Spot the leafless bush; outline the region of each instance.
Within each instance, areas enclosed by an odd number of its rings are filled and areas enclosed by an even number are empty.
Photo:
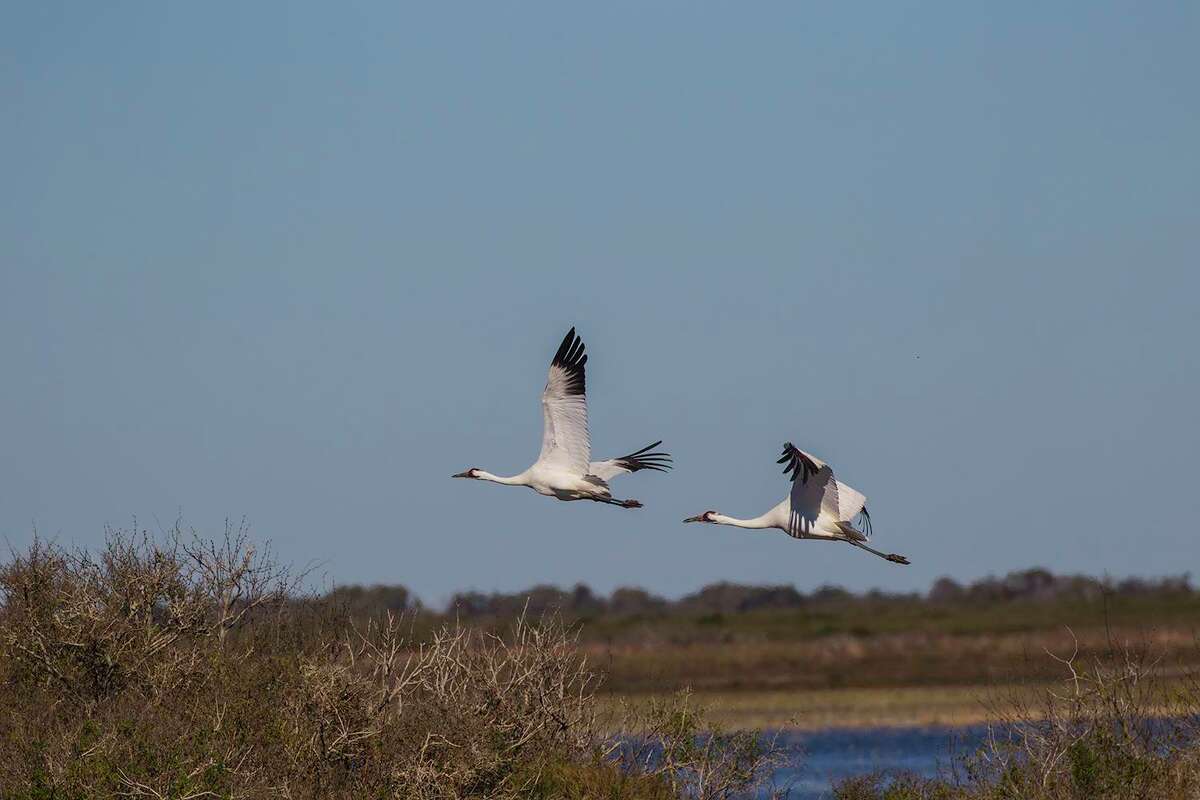
[[[223,643],[229,631],[243,624],[248,616],[262,610],[279,608],[302,583],[304,574],[292,575],[287,567],[279,565],[274,559],[268,542],[261,550],[250,541],[248,528],[243,520],[236,528],[227,523],[222,540],[204,540],[193,533],[189,540],[180,536],[178,525],[171,538],[172,550],[185,554],[184,576],[211,605],[212,613],[210,626]]]
[[[0,571],[0,797],[291,798],[387,797],[424,799],[545,797],[723,798],[757,780],[768,761],[755,736],[705,734],[687,703],[648,709],[648,732],[666,759],[653,767],[638,761],[633,772],[622,770],[599,732],[593,693],[599,677],[589,669],[572,630],[554,617],[532,620],[521,615],[502,636],[455,625],[417,634],[411,618],[390,613],[367,620],[328,601],[296,596],[297,578],[249,542],[245,526],[229,526],[215,544],[176,530],[162,540],[112,530],[98,557],[37,541]]]
[[[538,775],[524,767],[539,761],[584,758],[595,738],[593,690],[596,679],[575,647],[573,636],[554,618],[535,624],[519,617],[507,638],[456,627],[441,628],[424,644],[406,639],[401,619],[390,614],[380,623],[371,623],[364,631],[353,626],[338,645],[304,658],[299,665],[300,691],[291,695],[281,713],[287,730],[287,755],[294,768],[308,771],[313,782],[322,786],[362,767],[379,747],[385,747],[390,765],[380,779],[400,796],[425,798],[498,797],[513,796]]]
[[[766,787],[772,773],[785,763],[795,762],[797,754],[782,747],[778,735],[764,736],[756,731],[725,731],[709,719],[705,708],[695,703],[689,689],[666,698],[653,700],[644,706],[626,708],[620,729],[634,735],[631,740],[621,742],[616,749],[628,771],[660,777],[669,785],[676,796],[705,800],[724,800],[745,795],[753,789]],[[776,792],[780,796],[787,796],[787,787]]]
[[[1058,686],[1043,692],[1033,701],[1028,694],[1016,693],[992,701],[992,724],[986,744],[978,753],[960,762],[961,782],[998,798],[1039,798],[1069,800],[1104,798],[1139,800],[1193,796],[1200,790],[1200,760],[1197,748],[1196,714],[1200,709],[1200,697],[1193,681],[1174,679],[1147,647],[1111,641],[1107,653],[1083,660],[1075,636],[1070,655],[1046,654],[1063,668],[1064,678]]]
[[[936,779],[925,778],[911,773],[892,775],[875,772],[841,781],[833,790],[833,800],[967,800],[967,795],[960,788]]]
[[[83,551],[69,551],[37,540],[0,572],[0,594],[4,601],[3,643],[7,652],[21,664],[51,680],[76,701],[94,700],[125,688],[146,689],[157,679],[180,677],[196,666],[197,642],[214,635],[221,641],[253,612],[280,606],[299,582],[284,568],[276,566],[268,553],[260,555],[248,543],[246,526],[227,526],[221,543],[206,542],[193,533],[188,537],[177,527],[159,544],[144,533],[137,535],[108,529],[106,546],[97,559]]]

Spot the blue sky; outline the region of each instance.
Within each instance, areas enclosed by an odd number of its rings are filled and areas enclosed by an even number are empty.
[[[964,580],[1032,565],[1113,575],[1179,573],[1197,564],[1198,298],[1200,12],[1194,4],[1005,3],[767,4],[34,4],[7,7],[0,30],[0,535],[19,548],[34,532],[90,547],[103,540],[104,525],[166,528],[179,516],[207,534],[242,516],[290,562],[317,562],[326,582],[405,582],[434,604],[461,588],[513,590],[539,582],[638,585],[675,595],[715,580],[919,588],[943,573]],[[449,480],[467,466],[513,474],[535,458],[540,442],[539,394],[550,354],[572,324],[588,343],[593,453],[616,456],[661,437],[678,461],[675,473],[626,478],[620,492],[646,502],[642,511],[550,501],[525,490]],[[906,569],[842,547],[678,521],[708,508],[749,517],[786,494],[774,457],[785,438],[820,455],[870,498],[878,545],[913,559]]]

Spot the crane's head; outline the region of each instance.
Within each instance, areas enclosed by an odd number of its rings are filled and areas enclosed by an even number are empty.
[[[688,518],[683,520],[684,523],[697,522],[715,523],[714,516],[720,512],[713,510],[705,511],[703,514]]]
[[[481,470],[478,468],[472,468],[453,475],[450,477],[457,478],[479,479]]]

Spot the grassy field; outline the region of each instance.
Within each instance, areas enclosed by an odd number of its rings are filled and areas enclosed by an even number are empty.
[[[769,609],[738,614],[675,615],[670,618],[631,620],[582,620],[584,646],[608,675],[603,701],[617,706],[689,684],[713,721],[726,728],[768,730],[996,723],[1001,734],[978,752],[965,754],[955,777],[929,780],[913,776],[868,774],[838,783],[832,795],[840,800],[1026,800],[1169,799],[1194,795],[1200,785],[1195,707],[1200,650],[1195,646],[1200,604],[1191,591],[1142,595],[1101,594],[1090,598],[1029,599],[939,604],[924,598],[861,599],[809,609]]]
[[[693,696],[707,709],[709,718],[725,728],[778,730],[784,728],[807,730],[899,726],[948,725],[965,725],[987,721],[992,717],[986,701],[993,689],[972,686],[964,687],[917,687],[795,690],[699,691]],[[626,701],[643,701],[644,695],[603,695],[605,701],[614,706]],[[1029,696],[1036,696],[1038,689],[1034,687],[1003,687],[1007,690],[1024,692]]]
[[[1093,658],[1115,645],[1149,647],[1176,673],[1195,667],[1200,659],[1195,637],[1200,605],[1191,595],[1168,598],[1110,598],[1096,602],[1010,603],[1002,606],[933,608],[916,602],[817,612],[767,611],[727,616],[632,621],[584,620],[581,629],[584,648],[606,676],[603,692],[615,698],[668,692],[690,685],[726,724],[753,727],[801,726],[805,727],[942,724],[963,724],[988,720],[987,698],[999,690],[1043,686],[1061,677],[1061,666],[1047,653]]]
[[[1200,649],[1195,647],[1200,598],[1185,578],[1113,583],[1083,576],[1056,576],[1037,568],[961,586],[943,578],[926,594],[855,594],[827,586],[804,596],[792,587],[762,587],[715,584],[674,602],[634,589],[621,589],[604,599],[581,585],[567,590],[544,586],[509,595],[461,594],[444,613],[419,609],[416,624],[430,629],[460,615],[499,633],[519,614],[561,613],[575,627],[590,663],[604,676],[601,694],[611,700],[665,695],[687,687],[715,708],[722,719],[738,725],[874,725],[973,722],[987,718],[980,700],[997,687],[1042,686],[1060,677],[1061,667],[1048,653],[1066,655],[1075,650],[1084,659],[1127,645],[1149,647],[1176,673],[1200,665]],[[408,590],[395,586],[344,589],[338,596],[368,612],[382,604],[413,606]]]
[[[698,691],[693,694],[695,701],[706,709],[707,717],[725,729],[752,730],[826,730],[841,728],[963,726],[997,721],[998,710],[1016,701],[1032,704],[1047,693],[1061,691],[1062,681],[1041,683],[1002,685],[786,690]],[[614,708],[625,702],[641,703],[651,698],[663,698],[668,695],[628,695],[608,694],[601,696],[604,703]],[[1167,685],[1185,688],[1185,682],[1167,676]]]
[[[36,542],[0,569],[0,798],[164,797],[421,797],[430,800],[499,799],[731,800],[767,783],[775,767],[798,758],[762,729],[999,722],[998,733],[954,782],[897,782],[868,775],[835,788],[842,800],[929,798],[1052,800],[1171,800],[1200,793],[1200,683],[1194,679],[1196,596],[1184,582],[1139,583],[1113,592],[1094,581],[1029,572],[952,593],[890,597],[821,590],[806,597],[792,588],[717,585],[672,603],[633,591],[600,600],[583,591],[538,590],[540,598],[573,598],[574,607],[533,609],[522,596],[470,598],[479,610],[467,622],[411,604],[401,586],[304,596],[296,578],[235,529],[216,542],[175,534],[163,541],[115,532],[95,555]],[[1018,595],[1029,584],[1040,588],[1032,598]]]

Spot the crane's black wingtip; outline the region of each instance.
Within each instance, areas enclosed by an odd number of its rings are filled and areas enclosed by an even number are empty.
[[[788,463],[782,473],[786,474],[791,473],[791,481],[799,478],[802,484],[806,483],[809,477],[819,471],[815,462],[790,442],[784,442],[783,457],[778,460],[778,464]]]
[[[577,335],[573,326],[562,341],[551,362],[551,366],[561,369],[566,375],[565,393],[572,395],[582,395],[586,393],[585,366],[587,362],[587,356],[582,338]]]

